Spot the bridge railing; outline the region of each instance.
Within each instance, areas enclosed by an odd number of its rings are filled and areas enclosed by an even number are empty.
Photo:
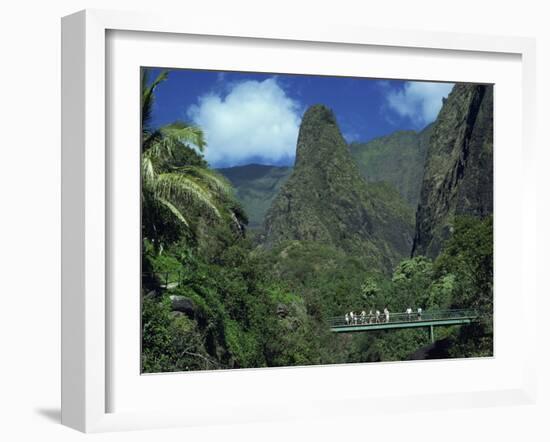
[[[416,310],[411,313],[403,312],[394,313],[390,312],[389,321],[386,320],[386,317],[382,311],[377,319],[375,314],[371,315],[368,313],[364,316],[359,313],[354,316],[353,320],[348,316],[348,322],[344,314],[339,316],[328,318],[329,327],[339,327],[362,326],[393,323],[403,323],[419,321],[438,321],[454,319],[474,319],[478,317],[477,311],[473,309],[448,309],[446,310],[433,310],[423,311],[419,314]]]
[[[175,272],[141,272],[142,284],[146,281],[154,282],[155,285],[162,289],[167,290],[171,289],[184,284],[186,280],[186,275],[182,272]]]

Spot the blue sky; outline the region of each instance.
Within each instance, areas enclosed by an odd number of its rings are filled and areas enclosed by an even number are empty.
[[[348,142],[366,141],[400,130],[420,130],[435,119],[442,103],[442,98],[447,96],[453,85],[448,83],[412,82],[408,81],[302,75],[272,74],[187,70],[170,70],[167,80],[156,89],[156,100],[153,108],[152,123],[156,127],[178,120],[195,123],[204,129],[208,146],[204,155],[212,167],[225,167],[253,163],[281,165],[293,165],[299,124],[304,111],[311,105],[321,103],[333,109],[342,133]],[[161,71],[153,68],[151,78]]]

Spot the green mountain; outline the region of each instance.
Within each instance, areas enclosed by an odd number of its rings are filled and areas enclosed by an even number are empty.
[[[438,255],[445,240],[451,236],[454,219],[462,214],[482,218],[493,213],[493,85],[472,85],[460,84],[455,86],[443,106],[433,127],[425,167],[420,200],[416,217],[416,229],[412,255],[425,255],[433,258]]]
[[[425,158],[432,126],[428,125],[422,132],[408,131],[399,131],[387,136],[375,139],[367,143],[352,143],[349,147],[352,157],[364,178],[369,182],[376,183],[387,183],[395,187],[402,197],[415,209],[418,204],[422,181]],[[236,196],[248,215],[249,219],[249,228],[258,229],[263,225],[266,213],[280,189],[292,173],[292,167],[285,167],[250,164],[248,165],[217,169],[232,183]]]
[[[292,170],[290,167],[282,167],[253,164],[219,169],[217,170],[228,179],[235,189],[235,193],[237,198],[242,205],[249,218],[249,222],[248,227],[254,229],[262,226],[266,213],[279,190],[289,177]]]
[[[392,187],[383,183],[367,183],[361,174],[342,136],[332,111],[322,105],[314,105],[307,110],[302,120],[298,139],[295,164],[292,173],[274,200],[266,216],[265,225],[265,245],[270,247],[289,240],[310,241],[331,246],[355,255],[364,257],[376,267],[390,270],[401,259],[411,253],[414,212]]]
[[[370,182],[378,182],[383,181],[392,184],[412,207],[416,207],[419,201],[426,154],[433,125],[428,125],[422,132],[408,131],[398,131],[386,136],[374,139],[366,143],[351,143],[349,149],[363,176]]]

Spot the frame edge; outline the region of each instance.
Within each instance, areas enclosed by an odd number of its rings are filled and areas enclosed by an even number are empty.
[[[61,278],[62,296],[62,424],[84,432],[114,431],[123,429],[186,426],[178,415],[163,419],[152,415],[149,423],[134,416],[106,412],[105,271],[105,143],[105,85],[105,34],[107,29],[159,32],[182,32],[181,26],[166,17],[145,17],[139,13],[93,9],[75,13],[62,18],[62,199],[62,274]],[[524,85],[528,84],[528,78],[535,82],[536,39],[527,37],[504,37],[436,32],[402,31],[407,35],[417,37],[402,47],[429,47],[429,38],[439,38],[440,43],[431,47],[453,50],[488,51],[517,53],[523,56]],[[186,33],[264,38],[292,40],[331,41],[345,44],[349,43],[391,46],[396,39],[391,30],[355,29],[346,32],[337,40],[316,31],[298,31],[291,26],[279,31],[270,28],[266,30],[251,27],[237,32],[232,26],[199,31],[198,25],[192,25]],[[535,85],[531,84],[524,99],[523,144],[530,154],[534,154],[536,134],[525,134],[527,126],[531,128],[534,124],[529,118],[534,116]],[[524,388],[513,393],[514,401],[533,404],[536,400],[536,368],[527,366]],[[533,356],[529,351],[528,359],[534,362]],[[528,249],[536,248],[536,244],[529,244]]]
[[[104,23],[88,11],[84,10],[62,18],[62,150],[62,179],[61,190],[62,248],[61,279],[62,301],[61,420],[62,424],[83,432],[95,431],[106,414],[106,370],[105,261],[105,201],[105,28]]]
[[[62,318],[61,331],[61,423],[84,432],[86,407],[85,400],[85,318],[84,263],[85,213],[84,209],[85,127],[84,111],[85,105],[85,11],[80,11],[62,19],[61,39],[62,45],[61,78],[62,87],[61,98],[62,136],[61,161],[62,165],[61,192],[61,314]]]

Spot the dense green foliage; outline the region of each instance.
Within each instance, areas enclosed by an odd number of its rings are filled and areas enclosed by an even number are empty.
[[[145,295],[143,306],[144,336],[143,370],[150,371],[253,367],[372,361],[402,360],[430,342],[427,330],[384,331],[348,336],[329,334],[325,320],[346,311],[388,307],[391,312],[403,312],[408,307],[422,306],[424,310],[452,308],[475,307],[483,313],[483,322],[467,327],[441,327],[436,330],[436,338],[452,341],[446,356],[459,357],[484,356],[492,354],[492,221],[490,217],[482,221],[472,218],[458,219],[454,233],[436,262],[422,256],[402,261],[390,277],[367,268],[364,261],[322,244],[300,241],[288,242],[270,250],[255,249],[247,239],[238,239],[232,245],[220,244],[219,248],[201,256],[181,244],[170,247],[160,256],[145,255],[150,267],[179,274],[180,285],[169,290]],[[185,313],[172,311],[168,294],[189,300],[193,307]]]
[[[269,277],[259,258],[253,253],[250,242],[241,238],[229,245],[220,243],[216,248],[200,254],[183,244],[175,244],[165,249],[162,255],[144,254],[148,266],[177,274],[177,285],[168,290],[161,290],[162,281],[153,280],[146,282],[150,291],[144,296],[143,309],[143,370],[147,372],[158,371],[175,371],[201,368],[205,369],[274,366],[317,363],[319,359],[314,322],[307,314],[302,298],[280,286]],[[172,310],[173,300],[185,300],[188,305],[185,313]],[[175,262],[180,263],[177,268],[172,267]],[[162,267],[169,262],[171,267]]]
[[[460,308],[475,308],[482,314],[482,320],[474,325],[460,329],[460,333],[454,337],[454,345],[451,349],[451,356],[458,357],[465,355],[488,356],[492,355],[493,349],[493,219],[491,215],[480,221],[473,217],[460,217],[456,219],[452,235],[446,244],[442,253],[435,262],[436,271],[442,284],[446,284],[445,292],[448,292],[449,306]]]

